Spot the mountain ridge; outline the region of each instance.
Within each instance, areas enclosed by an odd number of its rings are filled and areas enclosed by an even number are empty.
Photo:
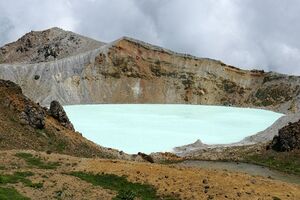
[[[52,100],[59,100],[63,105],[78,104],[103,103],[181,103],[215,105],[229,105],[241,107],[247,107],[262,108],[284,113],[294,113],[299,111],[300,105],[300,78],[296,76],[290,76],[272,72],[265,72],[261,70],[245,70],[208,58],[200,58],[186,54],[177,53],[167,49],[127,37],[123,37],[112,42],[72,55],[67,56],[60,59],[48,60],[28,64],[24,63],[0,63],[0,78],[14,81],[21,86],[25,94],[35,101],[48,106]]]
[[[42,62],[53,61],[61,59],[67,57],[71,55],[75,55],[81,53],[98,48],[106,43],[91,39],[81,35],[55,27],[49,29],[41,31],[32,31],[26,34],[16,41],[7,44],[0,48],[0,63],[37,63]]]

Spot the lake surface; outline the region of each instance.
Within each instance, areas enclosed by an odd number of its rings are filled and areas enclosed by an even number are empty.
[[[64,107],[68,115],[76,130],[80,132],[87,138],[102,146],[114,148],[121,150],[127,153],[134,153],[141,152],[148,153],[162,151],[171,151],[174,147],[192,143],[199,139],[204,143],[209,144],[224,144],[236,142],[265,129],[274,123],[282,114],[264,110],[256,109],[215,106],[168,104],[95,104],[91,105],[73,105]]]

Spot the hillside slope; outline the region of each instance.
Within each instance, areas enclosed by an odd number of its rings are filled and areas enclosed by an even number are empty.
[[[300,103],[300,78],[271,72],[266,73],[262,71],[255,70],[249,71],[236,68],[215,60],[195,57],[188,55],[180,54],[136,40],[125,37],[95,49],[83,52],[84,44],[78,46],[76,51],[81,53],[59,59],[49,62],[40,58],[34,54],[32,59],[22,59],[27,53],[21,53],[19,57],[8,57],[0,66],[0,78],[14,81],[21,86],[25,94],[35,101],[48,106],[51,101],[56,99],[65,104],[106,103],[181,103],[227,105],[246,107],[258,107],[286,113],[294,113],[299,111]],[[25,37],[32,37],[33,33],[28,33]],[[11,44],[12,47],[17,43],[27,43],[21,41]],[[13,52],[13,48],[7,48]],[[22,61],[26,63],[17,64]]]
[[[32,149],[42,151],[55,152],[77,156],[90,157],[130,158],[128,156],[115,150],[104,148],[93,143],[84,138],[79,132],[75,132],[71,126],[61,122],[57,119],[50,115],[47,108],[43,108],[23,95],[20,87],[14,83],[9,81],[0,80],[0,150],[19,149]]]

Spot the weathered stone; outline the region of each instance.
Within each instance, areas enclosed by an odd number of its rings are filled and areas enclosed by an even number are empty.
[[[35,75],[34,78],[36,80],[37,80],[41,77],[39,75]]]
[[[24,109],[25,117],[24,115],[22,116],[26,118],[22,118],[26,120],[27,120],[29,125],[35,128],[42,129],[45,127],[45,114],[43,110],[27,104],[26,106],[25,104],[25,111]]]
[[[74,130],[74,126],[73,125],[70,121],[66,113],[61,105],[58,101],[52,101],[50,105],[49,114],[50,115],[56,119],[65,127],[71,130]]]
[[[286,126],[279,130],[279,134],[273,138],[273,139],[268,148],[270,148],[270,147],[274,150],[283,152],[284,151],[291,151],[295,149],[300,149],[300,119],[299,121],[294,123],[290,123]]]
[[[154,161],[152,157],[151,156],[144,153],[138,152],[138,155],[142,157],[145,161],[147,161],[151,163],[154,163]]]

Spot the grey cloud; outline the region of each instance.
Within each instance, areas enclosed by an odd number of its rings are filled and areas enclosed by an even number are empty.
[[[201,57],[208,57],[224,61],[226,63],[248,69],[256,68],[300,75],[300,42],[299,38],[300,30],[300,1],[294,0],[285,1],[279,0],[222,0],[218,1],[204,0],[96,0],[64,0],[56,1],[46,0],[42,1],[36,0],[10,1],[0,0],[0,9],[2,14],[0,18],[1,27],[0,32],[0,44],[16,39],[27,31],[45,29],[53,26],[57,26],[89,36],[99,40],[109,42],[125,35],[181,52],[188,53]]]

